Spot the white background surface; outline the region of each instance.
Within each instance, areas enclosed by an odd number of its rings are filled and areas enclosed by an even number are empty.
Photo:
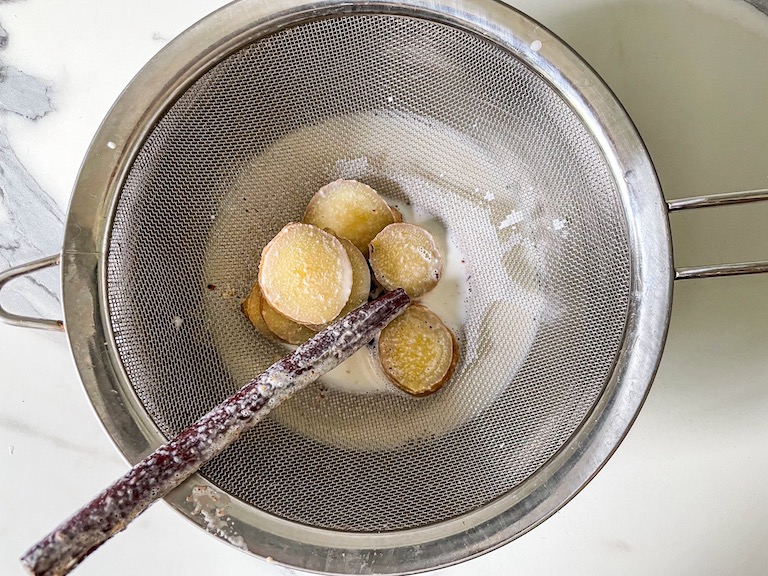
[[[677,283],[669,340],[660,370],[648,400],[630,434],[602,472],[562,511],[518,541],[464,564],[432,573],[447,576],[471,574],[563,575],[675,575],[764,574],[768,561],[768,321],[768,276]],[[740,0],[525,2],[515,4],[561,35],[603,75],[632,115],[649,148],[668,198],[768,186],[768,18]],[[54,111],[35,122],[6,113],[0,120],[14,150],[33,177],[65,211],[77,170],[90,140],[114,99],[140,67],[173,36],[223,3],[211,0],[119,3],[115,2],[31,0],[0,4],[0,22],[10,36],[0,59],[50,85]],[[23,574],[16,558],[27,548],[127,468],[103,431],[83,394],[64,336],[0,326],[0,575]],[[244,573],[274,575],[292,572],[253,558],[212,538],[161,502],[86,561],[75,573],[89,575]],[[768,209],[752,205],[672,217],[677,265],[768,257]]]

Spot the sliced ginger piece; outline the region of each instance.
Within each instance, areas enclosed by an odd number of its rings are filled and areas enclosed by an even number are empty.
[[[349,239],[364,255],[368,255],[368,245],[377,234],[388,225],[394,223],[394,216],[389,206],[374,189],[358,181],[340,179],[326,185],[316,192],[310,201],[304,214],[303,222],[322,228],[332,228],[338,236]]]
[[[390,205],[390,209],[392,213],[394,221],[394,223],[402,223],[404,220],[402,213],[394,206]]]
[[[383,370],[388,379],[404,391],[415,396],[423,396],[433,393],[445,384],[453,374],[458,358],[458,345],[452,332],[436,314],[423,305],[413,303],[401,316],[394,320],[381,331],[378,341],[378,357]]]
[[[346,251],[351,263],[353,280],[349,299],[339,315],[342,316],[365,303],[370,295],[371,285],[371,276],[367,261],[359,249],[350,241],[344,238],[338,238]]]
[[[301,324],[318,326],[326,324],[336,318],[349,299],[353,281],[352,265],[345,249],[336,237],[312,225],[299,223],[289,223],[265,247],[262,252],[258,280],[264,298],[271,307],[287,318]]]
[[[411,298],[418,298],[432,289],[438,282],[442,274],[442,257],[431,234],[421,227],[406,223],[394,223],[383,229],[373,240],[370,245],[370,264],[376,279],[387,291],[402,287]]]
[[[248,297],[243,303],[241,307],[243,312],[255,328],[262,334],[269,337],[274,337],[276,336],[270,329],[262,317],[262,296],[258,283],[255,283],[251,290]]]
[[[269,305],[265,298],[262,296],[260,307],[263,321],[271,332],[278,338],[290,344],[300,345],[316,334],[313,330],[286,317]]]

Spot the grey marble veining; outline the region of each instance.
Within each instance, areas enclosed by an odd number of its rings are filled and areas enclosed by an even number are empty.
[[[64,218],[63,211],[39,185],[17,157],[2,126],[0,130],[0,270],[60,251],[63,234]],[[52,111],[51,88],[42,81],[6,64],[0,60],[0,117],[10,114],[20,115],[31,122],[37,121]],[[56,318],[61,316],[58,291],[58,270],[48,270],[9,283],[2,293],[2,304],[12,312]],[[9,40],[7,32],[0,25],[0,49],[6,46]]]
[[[50,89],[43,82],[12,67],[2,64],[0,68],[0,110],[17,114],[31,120],[37,120],[53,110],[49,94]]]

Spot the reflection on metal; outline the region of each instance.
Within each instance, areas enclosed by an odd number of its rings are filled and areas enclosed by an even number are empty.
[[[728,276],[753,274],[764,273],[768,272],[768,261],[755,261],[749,262],[693,267],[675,268],[675,280]]]
[[[764,200],[768,200],[768,189],[756,189],[758,190],[743,191],[685,198],[668,201],[668,208],[669,212],[694,208],[711,207],[755,202]]]

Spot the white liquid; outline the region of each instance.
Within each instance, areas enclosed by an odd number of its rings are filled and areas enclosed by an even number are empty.
[[[436,287],[417,300],[436,313],[458,338],[462,338],[469,294],[467,278],[466,262],[457,245],[440,221],[425,210],[385,197],[386,201],[401,212],[404,222],[418,225],[427,230],[433,237],[443,258],[443,273]],[[342,364],[322,378],[322,383],[329,388],[344,392],[360,394],[381,393],[401,393],[386,377],[381,369],[373,347],[367,346],[357,352]]]

